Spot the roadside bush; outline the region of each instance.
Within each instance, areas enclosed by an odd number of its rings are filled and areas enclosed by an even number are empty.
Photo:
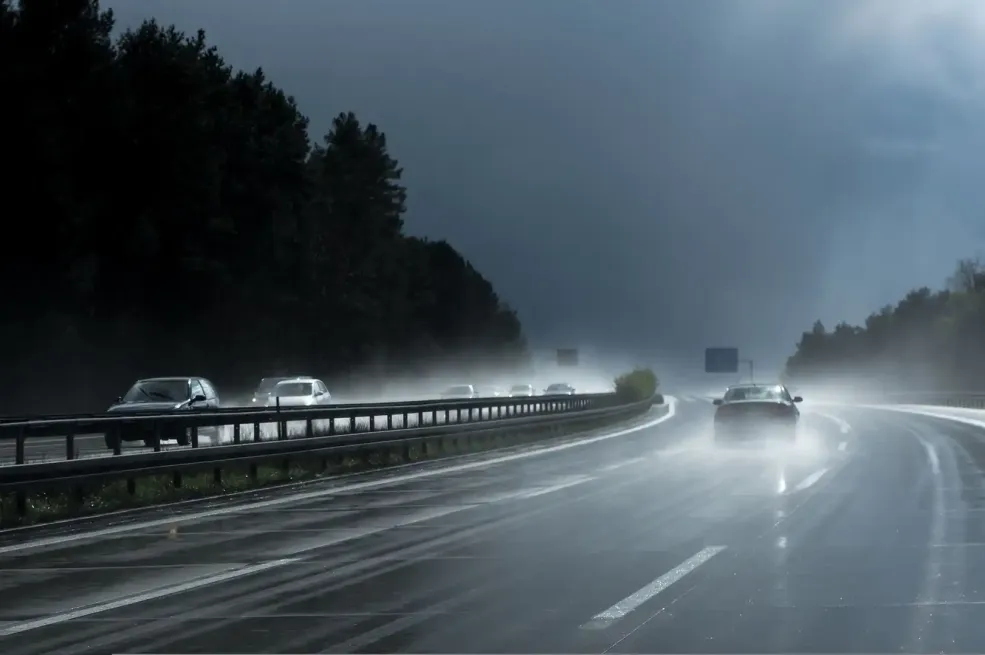
[[[622,399],[628,402],[642,401],[655,395],[659,384],[658,378],[652,370],[639,368],[615,378],[615,392]],[[659,404],[663,404],[663,399],[661,395],[655,400]]]

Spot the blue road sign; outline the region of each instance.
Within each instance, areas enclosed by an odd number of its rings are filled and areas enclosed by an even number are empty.
[[[739,364],[739,353],[738,348],[716,347],[705,349],[705,373],[734,373],[738,372]]]

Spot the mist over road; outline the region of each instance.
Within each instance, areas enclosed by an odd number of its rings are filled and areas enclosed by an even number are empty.
[[[8,600],[0,611],[0,650],[6,654],[145,652],[469,652],[678,653],[765,652],[980,652],[985,646],[985,491],[972,439],[985,439],[985,431],[950,421],[873,409],[804,405],[804,439],[794,447],[714,449],[708,440],[712,405],[697,397],[677,398],[673,419],[618,437],[540,454],[530,447],[405,468],[179,509],[141,512],[128,519],[98,519],[84,529],[51,527],[39,533],[0,534],[0,573]]]

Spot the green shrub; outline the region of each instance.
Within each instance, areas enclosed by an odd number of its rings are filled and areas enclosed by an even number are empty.
[[[642,401],[655,396],[659,385],[658,378],[652,370],[639,368],[615,378],[615,391],[618,396],[628,402]],[[655,400],[662,404],[663,398],[659,397]]]

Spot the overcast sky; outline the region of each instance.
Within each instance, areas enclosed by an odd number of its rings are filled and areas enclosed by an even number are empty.
[[[452,241],[519,312],[530,337],[538,346],[591,345],[598,351],[699,362],[707,345],[736,345],[765,368],[781,363],[814,319],[856,321],[915,286],[941,284],[959,257],[979,255],[985,240],[983,165],[985,157],[985,0],[118,0],[108,3],[124,27],[151,16],[190,32],[201,27],[233,66],[250,69],[261,65],[275,82],[297,98],[318,139],[339,111],[350,110],[386,130],[393,154],[404,164],[409,192],[408,231]]]

